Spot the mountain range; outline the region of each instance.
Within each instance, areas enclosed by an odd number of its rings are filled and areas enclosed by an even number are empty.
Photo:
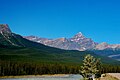
[[[86,54],[90,54],[98,58],[98,57],[101,58],[102,62],[105,63],[114,64],[118,64],[120,63],[113,59],[111,57],[109,54],[110,57],[103,56],[99,55],[100,54],[95,54],[94,51],[79,51],[78,52],[78,48],[75,46],[71,47],[74,44],[72,43],[77,44],[79,42],[80,45],[81,43],[84,44],[80,46],[80,49],[83,45],[85,48],[86,49],[91,49],[95,47],[98,43],[93,42],[91,39],[87,38],[86,38],[80,33],[79,33],[72,38],[68,39],[64,38],[57,39],[53,41],[53,40],[44,38],[41,38],[41,42],[43,41],[43,42],[47,43],[52,41],[52,43],[56,43],[56,47],[57,46],[58,46],[57,44],[66,45],[64,42],[69,43],[67,46],[63,46],[68,48],[65,49],[68,49],[69,47],[69,50],[64,50],[64,48],[58,49],[60,48],[53,47],[46,45],[47,44],[40,43],[26,39],[20,35],[12,32],[7,24],[0,24],[0,60],[5,61],[14,61],[35,62],[52,62],[73,63],[77,63],[81,62],[84,57]],[[76,50],[72,50],[70,49],[75,49],[73,48],[75,47],[77,48]],[[37,39],[36,37],[35,37],[31,39]],[[118,54],[114,54],[114,56],[116,55]],[[100,53],[99,51],[96,52]],[[49,43],[50,44],[52,45],[53,44]],[[79,41],[82,40],[84,41]],[[73,42],[74,40],[75,42]],[[88,46],[90,47],[87,47]]]
[[[52,39],[44,38],[33,36],[25,36],[23,37],[34,42],[40,43],[48,46],[62,49],[68,50],[72,50],[87,51],[91,51],[99,55],[100,55],[112,58],[117,60],[120,61],[120,44],[109,44],[105,42],[100,43],[94,42],[91,38],[87,38],[80,32],[78,33],[71,38],[64,38]]]
[[[43,44],[49,46],[58,48],[68,50],[77,50],[81,51],[90,50],[100,50],[111,49],[115,50],[116,49],[120,49],[120,44],[113,44],[111,45],[105,42],[101,43],[94,42],[91,38],[87,38],[80,32],[78,33],[71,38],[67,38],[69,39],[65,38],[51,39],[46,38],[42,38],[34,36],[25,36],[23,37],[29,40]]]

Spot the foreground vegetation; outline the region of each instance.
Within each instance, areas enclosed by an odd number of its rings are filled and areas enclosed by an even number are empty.
[[[81,71],[80,71],[82,76],[83,76],[85,80],[94,79],[96,78],[94,77],[100,77],[100,74],[101,75],[99,71],[101,67],[100,60],[101,59],[97,59],[92,56],[89,54],[87,55],[86,55],[83,61],[83,66],[81,66]],[[98,74],[99,76],[97,76]]]

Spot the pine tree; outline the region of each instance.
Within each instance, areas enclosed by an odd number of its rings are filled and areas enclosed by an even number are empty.
[[[87,79],[91,77],[96,74],[99,70],[96,68],[98,68],[97,64],[100,63],[97,61],[100,61],[94,58],[94,57],[89,54],[87,55],[86,55],[83,61],[83,66],[81,66],[81,73],[84,78]]]

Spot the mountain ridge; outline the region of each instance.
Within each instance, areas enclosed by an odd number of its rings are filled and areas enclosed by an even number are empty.
[[[43,44],[49,46],[62,49],[68,50],[72,50],[87,51],[91,51],[98,55],[103,56],[104,56],[120,61],[120,54],[119,56],[120,52],[120,44],[109,44],[105,42],[100,43],[94,42],[91,38],[87,38],[80,32],[78,33],[71,38],[64,38],[66,37],[54,39],[41,38],[33,36],[32,37],[26,36],[28,37],[23,37],[29,40]],[[113,56],[116,55],[118,56]]]
[[[98,50],[113,49],[120,49],[120,44],[109,44],[105,42],[100,43],[94,42],[91,38],[87,38],[80,32],[76,34],[71,38],[65,38],[65,37],[54,39],[43,38],[35,36],[22,36],[25,38],[32,41],[44,44],[45,45],[54,47],[62,49],[71,50],[77,50],[81,51],[90,50]],[[60,45],[63,44],[65,45]],[[71,47],[74,46],[73,48]],[[66,46],[68,47],[65,47]]]
[[[77,50],[82,51],[93,48],[93,46],[94,48],[97,43],[95,42],[93,42],[93,40],[89,38],[84,37],[84,35],[80,32],[78,33],[71,38],[64,38],[66,37],[54,39],[41,38],[34,36],[24,36],[24,38],[25,38],[32,41],[44,44],[45,45],[58,48],[68,50]],[[84,45],[79,45],[82,44]]]

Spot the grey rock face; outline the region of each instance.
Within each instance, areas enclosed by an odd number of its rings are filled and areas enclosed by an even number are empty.
[[[0,24],[0,33],[12,33],[10,29],[7,24]]]
[[[69,39],[65,38],[51,39],[44,38],[40,38],[33,36],[29,36],[23,37],[29,40],[44,44],[45,45],[58,48],[62,49],[71,50],[78,50],[82,51],[90,49],[92,49],[98,44],[96,43],[92,40],[92,39],[84,37],[84,35],[80,32],[78,33],[74,36],[71,38],[67,38]]]
[[[112,45],[105,43],[107,42],[99,43],[99,44],[95,42],[90,38],[87,38],[80,32],[78,33],[71,38],[66,39],[68,38],[63,38],[53,39],[41,38],[33,36],[27,36],[23,37],[25,38],[32,41],[44,44],[45,45],[58,48],[62,49],[71,50],[77,50],[81,51],[90,50],[100,50],[111,49],[115,50],[113,49],[117,50],[115,49],[120,49],[120,44],[112,44]]]

